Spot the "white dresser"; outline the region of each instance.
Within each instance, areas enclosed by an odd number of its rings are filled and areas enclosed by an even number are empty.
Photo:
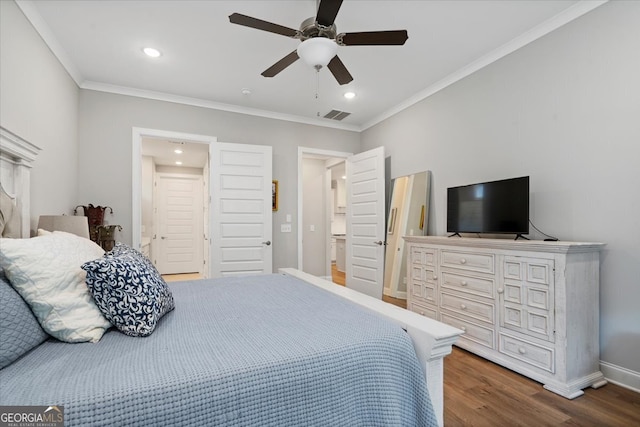
[[[455,344],[461,347],[542,383],[546,389],[570,399],[583,395],[582,389],[589,386],[596,388],[607,383],[599,369],[599,256],[603,243],[553,242],[475,238],[406,236],[408,254],[408,309],[466,331]]]

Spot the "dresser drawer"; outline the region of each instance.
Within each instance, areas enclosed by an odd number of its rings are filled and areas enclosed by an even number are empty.
[[[487,347],[491,349],[495,349],[494,338],[494,332],[493,330],[476,324],[456,316],[453,316],[442,313],[441,316],[441,322],[460,329],[464,331],[464,334],[460,337],[469,340]]]
[[[442,292],[440,295],[440,304],[441,308],[449,310],[490,323],[494,323],[495,315],[495,308],[493,304],[481,302]]]
[[[410,287],[411,297],[423,299],[431,303],[436,304],[436,292],[435,287],[432,283],[416,281],[411,281]]]
[[[500,317],[500,326],[509,329],[529,335],[544,339],[552,342],[555,341],[554,330],[554,324],[553,313],[549,311],[528,309],[527,307],[509,304],[499,305]]]
[[[548,285],[552,284],[552,277],[554,268],[554,264],[552,260],[510,256],[506,256],[504,263],[504,279],[511,280],[522,281],[538,285]]]
[[[441,253],[441,266],[457,268],[466,270],[493,274],[495,270],[495,260],[493,254],[486,254],[466,252],[442,250]]]
[[[418,281],[428,282],[433,284],[437,280],[437,276],[434,267],[425,266],[418,264],[414,264],[410,266],[411,270],[411,278]]]
[[[555,371],[554,349],[542,346],[507,335],[501,333],[499,336],[499,352],[510,356],[528,364],[552,373],[556,372]]]
[[[436,266],[436,251],[433,249],[429,249],[420,247],[412,246],[411,249],[411,264],[420,264],[430,266]]]
[[[413,301],[409,302],[409,310],[424,316],[437,320],[437,310],[435,307],[431,307],[427,304],[423,304]]]
[[[493,298],[494,294],[494,279],[487,279],[463,275],[447,272],[442,272],[442,287],[456,290],[490,298]]]

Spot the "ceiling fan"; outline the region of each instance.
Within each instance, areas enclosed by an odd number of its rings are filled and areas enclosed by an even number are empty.
[[[350,82],[354,79],[336,54],[338,46],[391,45],[403,45],[409,37],[406,30],[377,31],[367,32],[338,33],[334,22],[343,0],[319,0],[317,15],[304,20],[298,30],[237,13],[228,16],[231,23],[245,26],[298,39],[302,41],[296,50],[290,53],[260,74],[266,77],[273,77],[300,58],[318,71],[326,65],[341,86]]]

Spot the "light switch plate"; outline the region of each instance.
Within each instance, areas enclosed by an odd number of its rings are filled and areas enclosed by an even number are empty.
[[[292,231],[291,224],[287,223],[288,224],[281,224],[281,232],[286,233],[284,232],[288,233]]]

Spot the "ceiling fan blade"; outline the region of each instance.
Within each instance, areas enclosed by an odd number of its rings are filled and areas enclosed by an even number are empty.
[[[291,37],[295,37],[298,32],[297,30],[262,20],[248,16],[236,13],[232,13],[229,17],[230,22],[236,24],[269,32]]]
[[[334,22],[343,0],[321,0],[318,7],[318,11],[316,16],[316,20],[320,25],[328,27],[332,25]]]
[[[352,81],[353,78],[342,62],[336,54],[327,66],[340,85],[346,84]]]
[[[406,30],[393,30],[391,31],[383,31],[363,32],[345,33],[339,34],[336,38],[339,44],[347,46],[364,45],[403,45],[408,38],[408,34]]]
[[[267,77],[273,77],[300,58],[295,50],[289,54],[261,73],[262,76]]]

